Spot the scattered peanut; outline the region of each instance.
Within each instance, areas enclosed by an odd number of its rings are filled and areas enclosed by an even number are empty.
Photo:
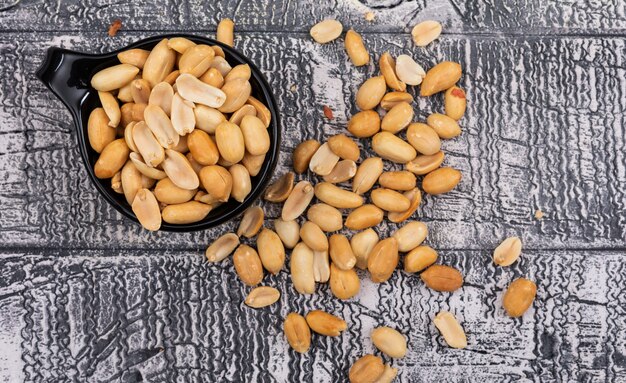
[[[260,308],[265,307],[271,305],[277,301],[280,297],[280,292],[276,289],[272,287],[266,286],[261,286],[256,288],[255,288],[249,293],[244,302],[247,305],[253,308]]]
[[[460,288],[463,283],[463,277],[459,271],[449,266],[439,265],[433,265],[420,274],[421,278],[427,286],[433,290],[451,292]]]
[[[467,347],[467,339],[463,329],[452,313],[446,311],[442,311],[437,314],[433,321],[435,325],[440,332],[446,342],[450,347],[461,349]]]
[[[317,42],[322,44],[327,43],[334,40],[340,36],[343,30],[343,26],[339,21],[332,19],[327,19],[318,23],[311,28],[310,33],[311,37]]]
[[[376,383],[383,374],[385,370],[382,359],[380,357],[372,355],[365,355],[355,362],[350,369],[349,376],[350,383]]]
[[[399,332],[391,328],[382,326],[384,327],[379,327],[373,330],[371,334],[372,341],[374,344],[380,351],[393,358],[403,358],[407,351],[406,338]]]
[[[306,321],[311,329],[315,332],[319,334],[334,337],[340,335],[342,331],[347,330],[347,324],[343,319],[323,311],[319,310],[313,310],[306,315]]]
[[[412,36],[414,43],[418,46],[423,47],[429,44],[433,41],[438,38],[442,31],[442,26],[439,22],[431,20],[427,20],[420,23],[414,26],[412,30]]]
[[[305,353],[309,350],[311,341],[311,335],[309,327],[304,317],[296,313],[289,313],[285,319],[284,324],[284,331],[289,344],[297,353]]]
[[[509,316],[514,317],[521,317],[528,309],[532,304],[536,295],[537,288],[534,282],[524,278],[518,278],[510,284],[503,298],[503,306]]]
[[[350,59],[355,66],[361,66],[366,65],[369,61],[370,57],[361,37],[358,33],[351,29],[346,33],[345,40],[345,47]]]
[[[509,237],[502,242],[494,251],[493,255],[493,259],[494,263],[500,266],[509,266],[517,260],[521,254],[522,246],[521,240],[517,237]]]

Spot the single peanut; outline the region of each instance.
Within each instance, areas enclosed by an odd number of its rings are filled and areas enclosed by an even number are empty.
[[[447,139],[453,138],[461,134],[461,129],[458,124],[455,120],[446,115],[437,113],[432,113],[427,119],[428,126],[429,126],[438,134],[440,138]]]
[[[358,276],[354,269],[346,270],[342,270],[333,263],[330,264],[330,287],[334,296],[342,300],[347,300],[357,295],[360,289],[360,281]]]
[[[410,251],[406,256],[404,260],[404,270],[410,273],[414,273],[422,271],[436,262],[438,256],[436,251],[430,247],[425,245],[423,246],[419,246]]]
[[[314,204],[308,209],[307,216],[308,220],[318,225],[324,232],[334,232],[342,229],[343,225],[343,220],[341,212],[337,209],[329,205],[322,203]]]
[[[412,37],[415,44],[420,47],[423,47],[429,44],[433,41],[438,38],[442,31],[442,26],[439,22],[432,20],[428,20],[420,23],[414,26],[412,30]]]
[[[421,278],[428,287],[436,291],[449,292],[455,291],[461,287],[463,283],[463,277],[459,271],[449,266],[439,265],[433,265],[420,274]]]
[[[381,283],[388,280],[397,266],[399,260],[398,251],[398,244],[396,239],[392,237],[389,237],[377,243],[368,256],[368,268],[372,281],[376,283]]]
[[[294,171],[298,174],[304,173],[309,166],[310,161],[321,145],[318,141],[314,140],[308,140],[300,143],[296,148],[293,153],[293,163]]]
[[[463,329],[451,312],[443,311],[437,314],[433,321],[435,325],[442,335],[447,344],[451,347],[461,349],[467,347],[467,339]]]
[[[314,260],[313,251],[303,242],[301,242],[296,245],[292,251],[290,263],[291,278],[295,289],[301,294],[313,294],[315,291],[315,280],[313,264]]]
[[[408,252],[419,246],[424,241],[428,234],[428,227],[422,222],[413,221],[406,224],[394,232],[392,235],[398,242],[398,248],[400,252]]]
[[[389,327],[382,326],[377,328],[372,331],[371,336],[372,341],[374,344],[380,351],[393,358],[402,358],[406,355],[407,347],[405,337],[398,331]]]
[[[381,119],[379,115],[376,111],[370,110],[366,110],[359,112],[352,116],[348,123],[347,130],[352,134],[357,137],[362,138],[370,137],[374,135],[379,132],[381,125]]]
[[[285,259],[285,250],[282,242],[277,233],[269,229],[263,229],[257,239],[257,247],[259,256],[265,269],[272,274],[277,274],[283,267]]]
[[[521,317],[528,309],[532,304],[535,298],[537,289],[535,283],[525,278],[518,278],[510,284],[503,298],[503,306],[509,316],[514,317]]]
[[[377,225],[383,220],[384,216],[384,212],[378,207],[372,204],[366,204],[360,207],[359,207],[354,210],[347,216],[346,220],[345,225],[348,229],[355,230],[360,230],[372,227]]]
[[[438,64],[429,70],[427,72],[422,82],[420,92],[420,96],[430,96],[441,91],[447,90],[458,82],[462,74],[462,70],[460,64],[447,61],[445,61]]]
[[[335,265],[340,269],[345,270],[349,270],[353,268],[356,263],[356,258],[353,252],[350,244],[348,240],[344,235],[340,234],[335,234],[330,237],[329,244],[329,253],[332,260]]]
[[[346,33],[345,40],[345,48],[348,55],[350,59],[355,66],[361,66],[366,65],[369,61],[370,57],[361,37],[358,33],[351,29]]]
[[[509,266],[515,262],[519,257],[521,253],[522,248],[522,244],[521,240],[517,237],[509,237],[502,242],[494,251],[493,255],[493,259],[494,263],[500,266]]]
[[[384,374],[385,367],[381,358],[373,355],[365,355],[355,362],[350,369],[349,376],[350,383],[377,383],[379,378]]]
[[[422,184],[423,189],[426,193],[434,195],[448,192],[455,188],[460,181],[462,176],[460,171],[449,167],[442,167],[431,172],[424,177]]]
[[[311,341],[311,335],[309,327],[304,317],[296,313],[289,313],[285,319],[284,324],[284,331],[289,344],[297,353],[305,353],[309,350]]]
[[[455,85],[450,88],[445,92],[444,99],[444,106],[446,115],[457,121],[465,115],[467,101],[465,92],[462,89]]]
[[[386,88],[385,78],[382,76],[376,76],[378,77],[373,77],[365,81],[358,90],[356,96],[356,103],[360,110],[367,110],[374,109],[380,102],[385,94]]]
[[[244,302],[247,305],[254,308],[260,308],[268,306],[276,302],[280,297],[280,292],[276,289],[272,287],[266,286],[262,286],[255,288],[249,293]]]
[[[247,285],[254,286],[260,283],[263,277],[263,269],[261,261],[256,250],[253,248],[242,243],[233,254],[233,263],[236,271],[240,279]]]
[[[340,335],[342,331],[347,330],[347,324],[343,319],[323,311],[319,310],[313,310],[306,315],[306,320],[311,330],[319,334],[334,337]]]

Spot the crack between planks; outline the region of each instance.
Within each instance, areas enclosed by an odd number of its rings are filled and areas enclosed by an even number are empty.
[[[507,37],[518,38],[521,40],[537,39],[580,38],[622,38],[626,37],[626,30],[618,30],[613,33],[601,32],[603,33],[577,32],[559,32],[548,28],[528,32],[524,30],[514,31],[500,31],[490,32],[474,31],[442,32],[440,36],[461,37],[469,37],[496,38]],[[164,29],[160,30],[142,29],[125,30],[119,34],[121,36],[134,34],[155,33],[161,34],[182,33],[215,33],[217,29],[203,29],[199,28],[186,30],[176,29]],[[22,33],[26,34],[45,33],[50,33],[59,34],[63,33],[80,34],[91,32],[93,31],[78,29],[60,29],[56,30],[44,29],[6,29],[0,31],[0,35]],[[310,35],[308,30],[293,31],[281,30],[236,29],[236,33],[252,33],[272,34],[289,36],[292,35]],[[403,35],[410,35],[410,31],[392,31],[364,30],[358,32],[363,35],[388,35],[392,36]],[[106,31],[101,33],[105,35]]]
[[[46,252],[54,254],[60,257],[68,257],[75,256],[77,252],[98,252],[105,251],[110,254],[111,252],[128,253],[139,253],[131,256],[146,256],[140,253],[151,253],[151,256],[156,253],[200,253],[204,254],[206,247],[200,247],[157,248],[146,246],[144,247],[140,246],[120,248],[113,248],[104,246],[100,247],[62,247],[40,246],[6,246],[0,248],[0,257],[12,253],[22,253],[26,256],[46,256]],[[542,248],[528,247],[524,247],[523,252],[573,252],[577,253],[588,252],[613,252],[618,253],[622,252],[626,258],[626,247],[605,247],[573,247],[569,248],[559,247],[548,247]],[[481,252],[492,252],[493,248],[476,249],[456,248],[438,248],[437,251],[474,253]],[[114,258],[119,256],[119,254],[104,255],[97,255],[97,258]]]

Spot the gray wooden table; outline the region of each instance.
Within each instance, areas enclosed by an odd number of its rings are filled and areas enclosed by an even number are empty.
[[[480,0],[333,0],[156,1],[26,0],[0,14],[0,381],[157,382],[344,382],[351,363],[363,353],[374,351],[368,334],[374,326],[392,325],[408,336],[409,354],[391,363],[400,370],[398,382],[456,382],[547,381],[626,382],[626,42],[626,3],[619,0],[589,2],[549,0],[490,1]],[[289,167],[291,150],[304,138],[320,138],[342,131],[353,112],[356,86],[377,71],[377,64],[355,69],[347,60],[342,42],[322,46],[312,42],[307,29],[322,18],[334,17],[363,34],[365,42],[376,58],[383,52],[411,54],[427,68],[444,59],[462,62],[469,103],[461,137],[445,143],[448,164],[463,170],[464,179],[456,190],[442,197],[426,197],[417,215],[431,228],[427,243],[440,251],[442,262],[461,269],[466,279],[465,287],[453,294],[436,293],[424,287],[416,276],[397,271],[389,282],[377,286],[364,277],[361,294],[346,303],[334,299],[325,285],[312,298],[296,294],[286,272],[265,280],[282,291],[281,301],[266,310],[252,310],[241,303],[248,291],[238,280],[230,262],[208,266],[202,253],[213,237],[234,225],[198,233],[148,233],[110,208],[91,184],[80,159],[70,115],[33,75],[49,45],[90,52],[106,52],[159,32],[183,31],[212,36],[219,18],[230,17],[236,21],[236,47],[256,61],[272,85],[282,113],[284,143],[278,173]],[[282,319],[289,311],[305,312],[316,307],[344,316],[350,327],[340,338],[315,337],[310,352],[302,357],[289,349],[282,333]],[[508,319],[501,308],[502,294],[510,280],[522,275],[538,282],[538,296],[533,308],[521,319]],[[440,310],[453,310],[467,331],[469,344],[466,350],[448,349],[430,320]],[[508,235],[522,236],[525,246],[522,261],[507,269],[493,267],[490,256],[493,248]],[[440,40],[424,49],[413,46],[408,31],[423,19],[439,19],[445,26]],[[416,118],[422,119],[442,105],[434,100],[417,99]],[[108,25],[119,17],[124,26],[115,38],[107,37]],[[336,118],[330,122],[323,118],[322,105],[332,106]],[[371,9],[377,17],[370,23],[362,16]],[[269,217],[278,214],[275,206],[265,205]],[[546,214],[540,221],[533,216],[538,209]],[[381,227],[379,232],[386,236],[393,227]],[[0,0],[2,7],[14,0]]]

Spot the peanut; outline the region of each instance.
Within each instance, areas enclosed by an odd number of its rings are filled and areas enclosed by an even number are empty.
[[[340,269],[345,270],[349,270],[353,268],[356,263],[356,257],[355,257],[349,242],[345,236],[341,234],[335,234],[330,237],[329,244],[329,253],[332,260],[335,265]]]
[[[301,242],[296,245],[292,251],[290,263],[291,278],[295,289],[301,294],[311,294],[315,292],[315,279],[313,263],[314,261],[314,256],[313,251],[303,242]]]
[[[231,47],[234,45],[234,22],[230,19],[226,18],[221,20],[220,21],[217,28],[216,39],[221,42]]]
[[[430,127],[437,133],[440,138],[447,139],[453,138],[461,134],[461,129],[456,121],[448,116],[443,114],[435,113],[427,117],[427,122]]]
[[[427,20],[420,23],[414,26],[412,30],[412,36],[414,43],[418,46],[423,47],[429,44],[433,41],[438,38],[442,31],[442,26],[439,22],[431,20]]]
[[[184,203],[166,206],[162,212],[163,221],[173,224],[188,224],[200,221],[206,217],[212,209],[211,205],[206,204],[196,201],[189,201]]]
[[[438,64],[429,70],[427,72],[422,82],[420,92],[420,96],[430,96],[434,94],[448,89],[458,82],[462,74],[462,70],[460,64],[447,61],[445,61]]]
[[[283,267],[285,259],[285,250],[282,242],[277,233],[269,229],[263,229],[257,239],[257,249],[262,263],[265,269],[272,274],[277,274]]]
[[[268,306],[276,302],[280,297],[280,292],[276,289],[272,287],[264,286],[259,287],[255,288],[249,293],[244,302],[247,305],[254,308],[260,308]]]
[[[494,251],[493,255],[493,259],[494,263],[500,266],[509,266],[515,262],[519,257],[521,253],[522,247],[521,240],[517,237],[509,237],[502,242]]]
[[[311,329],[315,332],[322,335],[334,337],[340,335],[342,331],[347,330],[347,324],[343,319],[323,311],[319,310],[313,310],[306,315],[306,321]]]
[[[314,251],[324,251],[328,250],[329,245],[328,240],[326,236],[319,226],[314,223],[310,221],[305,221],[300,229],[300,238],[308,247]]]
[[[355,66],[361,66],[366,65],[369,61],[370,57],[361,37],[358,33],[351,29],[346,33],[345,40],[345,48],[347,52],[350,59]]]
[[[356,101],[357,106],[362,110],[367,110],[374,109],[380,102],[385,94],[386,88],[385,78],[382,76],[376,76],[378,77],[373,77],[365,81],[360,87],[357,92]]]
[[[431,172],[424,177],[422,184],[423,190],[427,193],[434,195],[439,194],[446,193],[454,189],[461,180],[461,172],[455,169],[447,167],[443,167]]]
[[[537,289],[535,283],[525,278],[518,278],[510,284],[503,298],[503,306],[509,316],[514,317],[521,317],[528,309],[532,304],[535,298]]]
[[[436,251],[428,246],[418,246],[409,252],[406,256],[404,262],[404,269],[406,272],[413,273],[419,272],[425,269],[436,262],[438,256]]]
[[[334,296],[342,300],[347,300],[357,295],[360,289],[360,281],[358,276],[354,269],[346,270],[342,270],[333,263],[330,266],[330,287]]]
[[[310,349],[311,337],[309,326],[304,317],[296,313],[289,313],[285,319],[284,324],[284,331],[289,344],[297,353],[305,353]]]
[[[232,233],[228,233],[221,236],[212,243],[207,249],[205,254],[208,261],[211,262],[220,262],[233,252],[237,248],[239,244],[239,238],[236,234]]]
[[[439,291],[451,292],[460,288],[463,283],[463,277],[459,271],[449,266],[439,265],[433,265],[420,274],[421,278],[428,287],[434,290]]]
[[[406,355],[407,347],[405,338],[401,333],[394,329],[383,326],[384,327],[379,327],[373,330],[371,334],[372,341],[374,344],[380,351],[393,358],[402,358]]]
[[[444,106],[446,115],[453,119],[458,121],[465,114],[466,108],[466,94],[462,89],[455,85],[450,88],[445,92],[444,99]]]
[[[372,355],[365,355],[355,362],[350,369],[349,376],[350,383],[376,383],[383,374],[385,369],[382,359],[380,357]]]
[[[308,209],[307,216],[308,220],[318,225],[324,232],[332,232],[341,230],[343,226],[343,220],[341,212],[332,206],[322,203],[314,204]]]
[[[322,44],[327,43],[334,40],[340,36],[343,30],[343,26],[339,21],[331,19],[327,19],[318,23],[311,28],[310,33],[311,37],[317,42]]]
[[[370,110],[364,110],[352,116],[353,117],[349,120],[347,128],[350,133],[357,137],[362,138],[370,137],[374,135],[379,132],[381,124],[381,120],[379,115],[376,111]]]
[[[447,344],[451,347],[461,349],[467,347],[467,339],[463,329],[451,312],[443,311],[436,315],[433,321],[435,325],[442,335]]]
[[[377,225],[383,220],[384,216],[384,212],[378,207],[374,205],[370,204],[366,204],[360,207],[359,207],[354,210],[347,216],[346,220],[345,225],[348,229],[355,230],[360,230],[372,227]]]
[[[379,242],[374,246],[369,255],[367,260],[368,270],[370,273],[372,281],[376,283],[381,283],[388,280],[397,266],[399,260],[398,251],[398,244],[396,238],[390,237]]]
[[[233,255],[233,263],[236,271],[239,277],[246,285],[253,286],[258,285],[261,281],[263,277],[263,269],[261,261],[256,250],[253,248],[242,243],[236,250]]]

